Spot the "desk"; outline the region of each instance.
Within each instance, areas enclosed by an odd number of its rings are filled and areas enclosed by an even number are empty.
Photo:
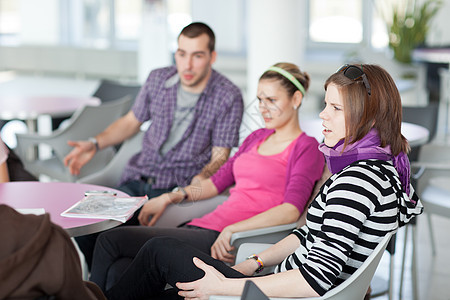
[[[62,117],[70,115],[75,112],[79,108],[87,105],[100,106],[101,100],[95,97],[59,97],[55,96],[47,97],[38,97],[24,96],[22,97],[0,97],[0,120],[9,120],[16,119],[25,120],[29,133],[34,133],[38,131],[37,126],[38,117],[42,115],[48,115],[52,117]],[[38,156],[38,151],[35,147],[28,155],[31,160]]]
[[[412,54],[412,58],[416,61],[420,61],[432,63],[450,63],[450,48],[421,48],[419,49],[415,49]]]
[[[422,126],[415,124],[404,122],[402,122],[401,132],[405,137],[408,141],[411,147],[419,146],[424,144],[428,142],[429,136],[429,130]]]
[[[58,97],[54,96],[48,97],[0,97],[0,119],[7,120],[18,119],[25,120],[30,132],[36,132],[36,124],[38,116],[43,115],[49,115],[52,117],[60,117],[69,115],[76,111],[79,108],[86,105],[100,105],[101,101],[97,98],[93,97],[63,97],[65,96]]]
[[[96,219],[74,218],[62,217],[60,214],[75,203],[83,198],[85,190],[115,190],[119,196],[127,196],[127,194],[117,190],[96,185],[74,183],[54,182],[42,183],[44,182],[11,182],[0,184],[0,204],[5,204],[15,208],[44,208],[50,215],[51,221],[65,229],[71,237],[73,237],[103,231],[117,226],[121,224],[120,222],[113,220]]]

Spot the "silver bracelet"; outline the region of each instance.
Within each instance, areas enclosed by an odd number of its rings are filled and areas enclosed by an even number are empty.
[[[96,151],[99,151],[99,147],[97,139],[95,137],[92,137],[88,138],[88,140],[89,141],[94,144]]]
[[[183,197],[180,203],[188,199],[188,195],[186,191],[183,187],[178,186],[176,187],[171,191],[174,193],[179,192],[177,191],[181,191],[183,195]]]

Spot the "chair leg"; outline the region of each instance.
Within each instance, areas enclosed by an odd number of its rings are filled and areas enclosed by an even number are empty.
[[[435,256],[436,254],[436,246],[434,237],[433,232],[432,225],[431,214],[429,213],[427,213],[428,226],[429,230],[430,241],[432,250],[432,255]]]
[[[406,254],[407,240],[409,228],[411,227],[411,240],[412,244],[411,253],[411,269],[412,297],[413,300],[418,300],[417,280],[417,276],[416,253],[416,228],[415,224],[405,225],[405,230],[404,243],[402,260],[400,280],[399,295],[399,299],[402,299],[403,285],[405,265]]]
[[[416,226],[411,224],[412,228],[412,249],[411,268],[412,284],[413,300],[417,300],[418,299],[417,280],[417,273],[416,254],[416,250],[417,252],[416,245]]]
[[[89,279],[89,273],[87,264],[85,258],[78,245],[74,238],[71,238],[72,241],[77,252],[79,256],[82,273],[82,279],[86,281]]]
[[[388,291],[388,299],[391,300],[393,299],[392,291],[393,291],[394,270],[395,255],[394,253],[391,253],[390,258],[390,268],[389,272]]]
[[[401,271],[400,278],[399,295],[399,299],[402,299],[403,285],[404,274],[405,266],[406,249],[407,245],[407,239],[408,235],[409,225],[406,225],[404,228],[404,236],[403,249],[402,258]]]

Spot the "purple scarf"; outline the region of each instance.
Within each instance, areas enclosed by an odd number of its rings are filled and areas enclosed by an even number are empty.
[[[340,171],[347,166],[356,161],[368,159],[375,159],[387,161],[392,160],[394,166],[398,173],[404,190],[409,197],[410,190],[410,164],[407,155],[403,152],[396,156],[392,156],[389,145],[383,148],[380,145],[380,139],[376,129],[371,129],[368,134],[358,141],[350,144],[342,152],[344,143],[343,139],[332,148],[328,147],[324,143],[320,144],[319,149],[324,155],[329,169],[332,174],[334,174]]]

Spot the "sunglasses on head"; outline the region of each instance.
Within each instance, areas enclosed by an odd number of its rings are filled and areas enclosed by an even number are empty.
[[[352,80],[356,81],[360,79],[362,79],[369,96],[371,95],[371,89],[366,75],[362,69],[362,68],[358,67],[358,66],[346,64],[347,65],[342,66],[337,72],[338,73],[343,72],[343,75]]]

